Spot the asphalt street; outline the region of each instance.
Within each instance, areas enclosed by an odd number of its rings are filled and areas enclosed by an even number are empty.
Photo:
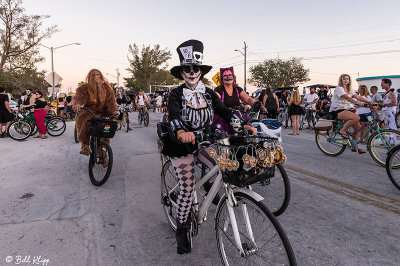
[[[48,265],[220,265],[215,237],[214,224],[215,206],[211,207],[207,220],[200,228],[199,234],[194,240],[194,249],[190,255],[177,255],[175,237],[165,218],[160,201],[160,180],[161,164],[156,142],[156,123],[162,115],[151,113],[149,128],[137,124],[137,113],[132,113],[134,130],[127,133],[119,131],[111,141],[114,157],[114,164],[110,179],[101,187],[94,187],[88,178],[88,157],[79,154],[80,144],[74,143],[73,136],[74,122],[67,122],[67,131],[61,137],[50,137],[46,140],[30,138],[20,143],[8,138],[0,140],[0,265],[14,265],[19,256],[39,256],[43,259],[49,259]],[[400,265],[400,193],[387,178],[385,169],[374,162],[367,153],[361,155],[347,150],[338,157],[328,157],[321,153],[315,144],[313,131],[303,130],[299,136],[288,136],[289,130],[283,130],[284,153],[289,157],[285,165],[290,179],[292,192],[289,207],[278,219],[285,230],[292,245],[299,265]],[[6,262],[11,256],[12,262]]]

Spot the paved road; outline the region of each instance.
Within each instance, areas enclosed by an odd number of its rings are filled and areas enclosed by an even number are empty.
[[[104,186],[97,188],[90,183],[87,170],[88,157],[79,155],[80,145],[73,142],[73,122],[67,122],[67,132],[61,137],[44,140],[32,139],[22,142],[16,142],[10,139],[0,139],[0,170],[0,265],[13,265],[5,263],[6,256],[11,256],[15,260],[17,255],[41,256],[50,260],[49,265],[219,265],[213,223],[215,208],[211,208],[208,221],[201,226],[199,236],[194,239],[195,250],[189,255],[177,256],[174,235],[169,228],[162,212],[159,195],[160,163],[157,148],[155,123],[161,116],[151,113],[151,124],[147,128],[134,124],[134,130],[128,133],[118,131],[112,142],[114,157],[114,167],[110,179]],[[286,166],[291,180],[292,196],[289,208],[279,218],[293,246],[299,265],[400,265],[400,192],[390,183],[383,168],[374,163],[368,154],[360,155],[348,151],[336,158],[324,156],[316,147],[311,132],[303,131],[301,136],[287,136],[288,131],[284,131],[284,147],[288,160]]]

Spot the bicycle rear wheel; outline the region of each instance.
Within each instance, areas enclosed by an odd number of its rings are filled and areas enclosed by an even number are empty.
[[[341,154],[345,151],[346,147],[346,145],[342,145],[330,142],[329,139],[332,136],[328,133],[322,134],[321,132],[317,131],[316,130],[315,137],[316,143],[319,149],[325,154],[333,157],[337,156]]]
[[[46,124],[47,133],[52,136],[59,136],[63,134],[65,132],[66,128],[65,120],[63,118],[59,117],[53,117],[49,119]]]
[[[228,210],[228,200],[226,196],[220,201],[216,211],[215,228],[219,254],[223,265],[296,265],[296,260],[290,243],[283,229],[276,218],[267,208],[263,203],[257,201],[245,193],[235,192],[234,195],[239,206],[233,208],[242,247],[246,254],[241,254],[236,247],[232,225]]]
[[[287,208],[289,204],[291,192],[290,183],[287,173],[284,168],[283,164],[277,164],[275,167],[275,176],[259,182],[252,184],[249,188],[266,199],[263,202],[274,215],[277,216],[281,215]]]
[[[175,206],[179,191],[178,179],[175,173],[174,167],[169,159],[164,164],[162,168],[161,177],[161,202],[163,206],[163,210],[166,216],[168,223],[173,231],[176,231],[177,226],[176,219],[176,210]]]
[[[390,180],[396,188],[400,190],[400,146],[396,146],[390,150],[386,159],[386,168],[387,174]]]
[[[89,175],[91,183],[96,186],[100,186],[104,184],[108,179],[110,175],[112,169],[113,161],[113,155],[112,150],[109,144],[105,142],[99,141],[97,145],[91,145],[91,152],[89,160]],[[95,141],[97,140],[92,140]]]
[[[18,120],[11,123],[8,129],[8,133],[11,138],[15,140],[20,141],[27,139],[29,137],[32,130],[31,125],[27,122],[22,120]]]
[[[149,114],[150,113],[146,112],[144,114],[144,125],[147,127],[149,124]]]
[[[376,131],[370,136],[367,142],[367,148],[370,155],[380,166],[385,166],[386,162],[387,152],[394,146],[400,144],[400,132],[396,130],[388,129],[381,129],[380,132]]]

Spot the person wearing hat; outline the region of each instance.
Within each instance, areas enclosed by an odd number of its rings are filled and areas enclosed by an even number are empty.
[[[247,105],[254,106],[255,100],[250,97],[241,87],[237,86],[236,79],[234,72],[234,67],[229,67],[227,68],[220,68],[221,85],[214,89],[217,94],[223,103],[228,107],[234,109],[240,107],[241,101]],[[217,124],[221,124],[221,129],[229,134],[235,133],[231,126],[227,123],[219,116],[215,114],[213,122],[213,125]]]
[[[187,221],[190,211],[192,203],[192,197],[194,182],[194,166],[195,158],[193,154],[197,152],[199,160],[205,164],[211,169],[215,164],[214,159],[209,156],[207,149],[203,148],[198,149],[194,132],[200,133],[207,127],[211,125],[215,113],[231,123],[234,129],[238,131],[243,130],[242,121],[227,108],[221,101],[216,93],[211,89],[206,87],[201,80],[213,67],[202,64],[203,58],[203,43],[197,40],[188,40],[178,46],[177,50],[181,64],[173,67],[170,71],[175,78],[185,81],[183,84],[171,91],[168,100],[168,118],[170,129],[170,137],[165,140],[162,153],[170,158],[176,172],[180,190],[177,199],[177,218],[177,228],[176,232],[177,248],[177,254],[191,253],[191,245],[188,238],[187,231]]]

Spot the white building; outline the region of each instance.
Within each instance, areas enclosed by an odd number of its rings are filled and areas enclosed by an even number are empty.
[[[366,85],[370,90],[371,86],[375,86],[378,87],[378,92],[384,92],[384,91],[381,87],[381,81],[383,78],[387,78],[391,80],[392,82],[392,88],[396,89],[400,89],[400,75],[393,75],[389,76],[381,76],[365,77],[357,78],[356,80],[358,83],[358,85]]]

